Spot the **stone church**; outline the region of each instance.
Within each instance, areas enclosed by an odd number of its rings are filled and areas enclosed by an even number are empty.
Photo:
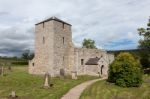
[[[81,48],[77,48],[73,45],[72,38],[72,32],[71,27],[72,25],[59,19],[55,17],[52,17],[48,19],[38,23],[35,26],[35,56],[33,60],[29,61],[29,73],[32,74],[44,74],[48,71],[52,77],[56,76],[60,76],[60,72],[63,70],[65,74],[65,75],[69,75],[74,72],[76,72],[78,76],[79,75],[98,75],[107,76],[108,68],[109,64],[114,60],[114,55],[109,53],[106,51],[102,49],[93,49]]]

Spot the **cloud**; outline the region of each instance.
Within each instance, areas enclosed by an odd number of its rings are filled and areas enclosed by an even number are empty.
[[[82,42],[84,38],[90,38],[95,40],[96,44],[99,48],[110,49],[114,50],[115,49],[126,49],[128,48],[133,49],[137,47],[139,38],[136,28],[141,27],[145,27],[148,20],[147,20],[150,13],[147,9],[150,9],[150,0],[144,0],[144,2],[140,0],[126,0],[122,1],[118,0],[113,1],[111,0],[88,0],[90,1],[84,0],[43,0],[12,0],[14,1],[6,0],[0,0],[0,40],[1,38],[0,45],[0,55],[18,55],[22,51],[26,49],[34,50],[34,24],[46,18],[53,16],[55,16],[63,20],[72,24],[73,38],[74,45],[81,46]]]
[[[11,26],[13,27],[5,28],[0,30],[0,36],[1,34],[0,38],[1,42],[0,40],[0,55],[4,55],[5,57],[5,55],[10,56],[21,55],[22,51],[23,53],[24,51],[29,49],[32,50],[34,49],[34,39],[33,28],[28,28],[22,29],[24,28],[17,28],[20,26]]]

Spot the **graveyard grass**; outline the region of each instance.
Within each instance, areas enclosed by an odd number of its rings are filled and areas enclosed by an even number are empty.
[[[11,92],[12,91],[16,91],[17,96],[18,96],[22,99],[58,99],[70,89],[78,84],[83,82],[89,80],[97,78],[98,77],[88,76],[80,76],[78,80],[73,80],[69,77],[63,78],[56,77],[51,79],[52,83],[53,84],[54,84],[52,88],[46,89],[45,89],[42,87],[44,82],[44,77],[42,76],[37,76],[28,74],[27,70],[27,66],[25,67],[21,66],[23,67],[16,66],[18,67],[12,67],[12,71],[5,71],[5,75],[3,76],[4,77],[0,76],[0,99],[7,99]]]
[[[99,81],[86,88],[80,97],[80,99],[150,99],[150,75],[144,75],[143,79],[143,83],[141,87],[135,88],[137,87],[127,88],[123,88],[115,85],[111,83],[109,83],[105,81]]]

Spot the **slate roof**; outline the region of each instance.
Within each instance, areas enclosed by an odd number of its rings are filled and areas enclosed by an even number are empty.
[[[49,18],[36,24],[34,25],[36,25],[46,22],[53,20],[66,24],[72,26],[72,25],[68,23],[61,20],[54,16],[54,17]]]
[[[96,58],[98,57],[94,58],[90,58],[86,63],[86,65],[98,65],[98,63],[100,59],[101,58]]]

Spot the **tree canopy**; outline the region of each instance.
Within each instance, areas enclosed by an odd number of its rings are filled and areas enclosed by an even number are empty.
[[[140,86],[142,83],[142,72],[140,62],[133,57],[132,54],[125,52],[124,53],[120,53],[116,58],[112,64],[111,64],[109,68],[109,72],[108,81],[111,82],[115,83],[117,85],[124,87],[133,87]]]
[[[144,69],[145,68],[150,68],[150,18],[149,21],[147,25],[147,28],[139,28],[138,31],[139,35],[143,37],[143,39],[139,40],[139,47],[138,45],[139,49],[141,49],[140,53],[141,59],[140,58],[141,62],[141,63]]]
[[[30,50],[27,50],[23,52],[21,58],[25,60],[32,60],[34,57],[34,53],[30,53]]]
[[[95,43],[95,41],[91,39],[84,39],[82,45],[82,47],[89,48],[93,49],[96,48]]]

